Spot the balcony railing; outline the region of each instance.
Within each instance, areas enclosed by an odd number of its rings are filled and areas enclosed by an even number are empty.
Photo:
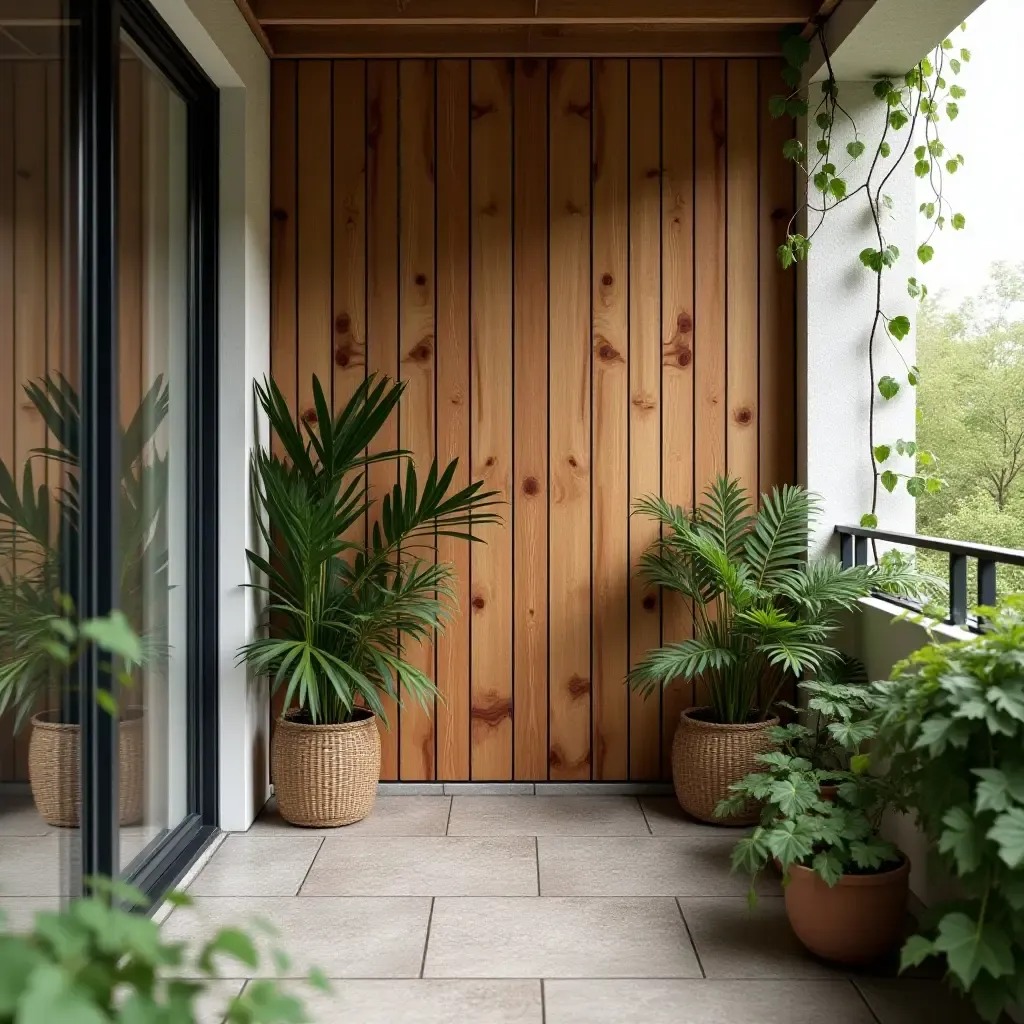
[[[947,623],[977,631],[981,630],[981,623],[968,615],[968,565],[970,558],[977,561],[977,604],[988,606],[996,604],[997,590],[997,566],[1002,565],[1024,567],[1024,551],[968,542],[852,526],[836,526],[835,531],[840,540],[840,557],[844,567],[868,564],[868,541],[876,541],[941,552],[948,554],[949,568],[949,591]],[[887,600],[893,600],[890,595],[880,594]],[[906,601],[893,602],[905,606]]]

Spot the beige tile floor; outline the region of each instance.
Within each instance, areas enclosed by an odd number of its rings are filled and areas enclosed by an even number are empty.
[[[290,958],[287,986],[304,996],[311,1021],[321,1024],[901,1024],[973,1024],[974,1020],[934,979],[895,979],[890,965],[851,973],[819,962],[804,952],[788,930],[778,882],[766,880],[756,910],[747,909],[744,883],[728,870],[732,833],[686,820],[669,797],[453,796],[381,796],[368,820],[345,829],[303,830],[284,824],[271,804],[247,833],[229,835],[190,886],[196,907],[173,911],[165,926],[171,938],[201,938],[220,925],[267,919]],[[41,899],[27,880],[21,846],[16,866],[9,841],[54,843],[23,808],[17,825],[0,821],[0,892],[18,887],[27,911]],[[253,973],[224,962],[224,981],[203,1007],[204,1022],[219,1021],[218,1009]],[[314,964],[333,980],[332,994],[314,993],[299,979]],[[267,959],[257,975],[273,973]]]

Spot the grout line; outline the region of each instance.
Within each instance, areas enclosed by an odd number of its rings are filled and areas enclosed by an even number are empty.
[[[450,824],[453,811],[454,802],[455,796],[453,795],[449,797],[449,809],[446,821],[446,826],[444,835],[447,837],[449,834]]]
[[[638,796],[636,799],[648,830],[648,832],[652,837],[654,834],[653,829],[647,816],[642,802]]]
[[[541,882],[540,873],[539,850],[539,837],[534,835],[535,843],[535,856],[537,880],[537,896],[541,897]]]
[[[875,1012],[864,993],[860,988],[855,979],[851,977],[848,981],[863,1003],[875,1024],[882,1024],[881,1019]]]
[[[541,1003],[541,1024],[546,1024],[547,1019],[546,1014],[546,998],[545,979],[541,977],[540,981]]]
[[[700,955],[687,921],[683,912],[679,897],[675,897],[675,902],[692,948],[703,979],[707,979],[707,975],[700,957]]]
[[[322,849],[326,836],[321,836],[319,844],[313,857],[310,862],[296,891],[295,896],[301,895],[302,889],[306,882],[314,864]]]
[[[433,915],[436,897],[431,897],[431,902],[425,938],[423,954],[419,975],[420,980],[424,978],[425,966],[432,922]]]

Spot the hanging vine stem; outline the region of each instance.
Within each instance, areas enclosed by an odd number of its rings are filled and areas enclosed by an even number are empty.
[[[876,395],[886,403],[901,393],[902,383],[890,374],[876,378],[876,342],[882,330],[904,364],[907,385],[918,386],[921,370],[907,362],[898,344],[911,332],[910,318],[904,315],[888,316],[883,299],[883,275],[901,259],[898,247],[886,240],[883,212],[895,208],[884,188],[911,151],[920,122],[924,124],[924,144],[914,148],[915,176],[927,179],[933,198],[919,205],[919,212],[932,224],[926,240],[917,247],[916,258],[923,265],[934,257],[934,235],[949,223],[954,230],[962,230],[967,222],[962,213],[952,213],[944,192],[944,172],[954,174],[964,162],[963,154],[948,157],[938,132],[942,103],[948,120],[956,119],[965,90],[944,78],[952,41],[947,38],[900,80],[880,75],[873,84],[872,94],[887,110],[882,126],[871,150],[870,165],[863,182],[849,190],[846,176],[868,149],[855,120],[839,100],[839,89],[822,25],[814,32],[824,54],[826,75],[813,119],[821,133],[815,142],[816,157],[811,163],[806,146],[796,137],[783,144],[783,156],[798,166],[808,182],[807,192],[820,193],[820,205],[811,198],[800,204],[788,223],[785,241],[779,246],[778,257],[784,269],[807,258],[814,238],[835,208],[858,199],[866,202],[872,220],[877,247],[863,248],[857,259],[876,279],[874,309],[868,337],[869,414],[868,435],[872,485],[871,507],[861,516],[861,526],[878,526],[879,485],[892,494],[902,478],[909,494],[915,498],[945,487],[933,454],[902,438],[876,445]],[[802,81],[803,69],[811,55],[811,43],[795,30],[783,32],[782,47],[786,63],[782,76],[791,93],[770,98],[769,111],[773,117],[808,117],[810,107]],[[843,118],[854,138],[845,145],[846,162],[837,170],[834,139],[837,117]],[[928,291],[915,275],[907,277],[907,291],[912,298],[923,299]],[[884,467],[894,454],[913,459],[911,473]],[[948,69],[956,76],[972,55],[962,47],[959,58],[949,56]],[[803,233],[795,228],[805,218],[816,222]]]

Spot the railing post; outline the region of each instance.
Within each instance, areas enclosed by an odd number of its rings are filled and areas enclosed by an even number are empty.
[[[842,568],[847,569],[852,567],[854,563],[854,546],[852,534],[840,533],[840,556]]]
[[[995,562],[987,559],[978,559],[978,604],[986,606],[994,606],[996,602],[996,578],[997,566]]]
[[[867,565],[868,543],[868,538],[858,536],[855,540],[855,561],[856,565]]]
[[[967,555],[950,553],[949,560],[949,596],[950,624],[961,626],[965,624],[967,619]]]

